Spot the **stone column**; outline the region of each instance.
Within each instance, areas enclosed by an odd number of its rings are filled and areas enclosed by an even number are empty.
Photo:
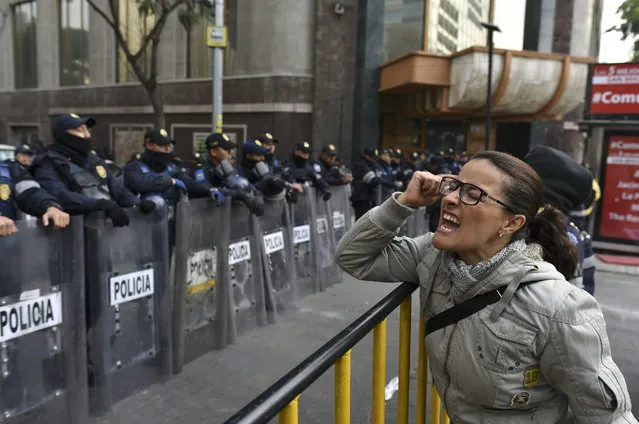
[[[36,32],[37,56],[36,61],[38,69],[38,88],[50,90],[58,88],[60,84],[59,32],[59,14],[58,10],[59,2],[48,0],[37,0],[37,25]]]

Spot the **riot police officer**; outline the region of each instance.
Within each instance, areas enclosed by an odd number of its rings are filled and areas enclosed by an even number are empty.
[[[580,230],[576,224],[570,220],[569,212],[585,202],[591,195],[593,176],[591,171],[582,166],[565,153],[547,146],[538,146],[526,155],[524,161],[537,171],[543,183],[545,202],[559,209],[564,214],[566,229],[569,238],[576,247],[579,254],[579,262],[574,275],[569,281],[574,285],[582,288],[594,296],[595,282],[595,260],[590,237],[588,233]]]
[[[403,184],[407,186],[417,168],[420,157],[419,153],[415,152],[410,152],[404,159],[400,166],[400,173],[399,177]]]
[[[278,200],[284,197],[292,204],[296,201],[296,193],[304,191],[299,183],[291,183],[273,174],[271,170],[264,160],[269,149],[265,148],[259,140],[248,140],[242,146],[242,160],[238,167],[238,172],[250,182],[255,188],[261,192],[266,199],[273,200]]]
[[[336,186],[348,184],[352,181],[352,175],[343,171],[343,169],[338,164],[338,152],[333,144],[328,145],[323,147],[319,160],[313,164],[314,170],[321,175],[324,180],[331,186]]]
[[[41,217],[44,225],[48,227],[50,220],[57,230],[65,227],[70,223],[69,215],[61,210],[61,206],[51,195],[41,188],[24,167],[24,165],[17,160],[0,162],[0,218],[0,236],[8,236],[14,234],[18,231],[14,222],[18,217],[18,210],[30,215]]]
[[[378,150],[371,148],[365,148],[362,157],[357,160],[353,169],[353,177],[351,201],[357,220],[376,204],[376,189],[381,185],[388,184],[392,187],[393,185],[382,179],[379,172],[377,172],[376,161],[378,154]]]
[[[103,160],[92,153],[90,129],[97,122],[92,118],[82,118],[75,114],[71,113],[59,117],[54,121],[53,130],[54,143],[41,155],[34,159],[31,170],[35,179],[53,196],[66,212],[72,215],[87,214],[96,211],[103,211],[116,227],[129,225],[130,220],[124,208],[138,205],[144,214],[155,210],[155,203],[147,200],[142,202],[111,174]]]
[[[276,144],[280,141],[270,133],[266,133],[256,138],[262,145],[262,146],[268,150],[264,155],[266,164],[271,168],[271,172],[275,175],[282,175],[282,164],[280,160],[275,157]]]
[[[291,182],[297,182],[301,184],[309,183],[312,184],[324,201],[328,201],[331,197],[330,186],[322,177],[320,173],[310,164],[309,160],[312,149],[309,143],[305,141],[297,142],[294,151],[288,161],[284,164],[283,169],[284,178]]]
[[[391,174],[393,179],[398,181],[402,181],[402,178],[400,174],[402,170],[401,168],[403,152],[399,149],[395,148],[390,150],[390,164]]]
[[[144,199],[154,196],[160,196],[171,208],[176,205],[180,196],[180,192],[186,192],[191,197],[198,198],[212,196],[221,201],[220,193],[211,189],[207,189],[193,180],[185,171],[177,165],[167,133],[164,129],[152,129],[145,134],[144,139],[145,150],[142,154],[137,154],[135,159],[128,161],[124,169],[124,183],[133,193],[138,194]]]
[[[24,144],[17,147],[14,154],[14,162],[18,164],[25,170],[30,166],[33,158],[34,153],[30,146],[26,144]]]
[[[204,163],[202,167],[194,170],[193,174],[194,180],[208,189],[216,188],[225,196],[232,196],[233,200],[239,201],[245,204],[255,215],[260,216],[264,213],[264,204],[258,196],[258,192],[245,177],[242,177],[231,163],[233,152],[237,145],[229,139],[227,135],[220,133],[211,133],[205,141],[209,154],[208,160]]]

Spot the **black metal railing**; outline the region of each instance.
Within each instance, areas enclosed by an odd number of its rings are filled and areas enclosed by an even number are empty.
[[[418,285],[411,283],[403,283],[324,345],[304,360],[283,377],[226,421],[224,424],[254,424],[268,422],[329,369],[333,366],[333,364],[350,350],[369,333],[417,289]]]

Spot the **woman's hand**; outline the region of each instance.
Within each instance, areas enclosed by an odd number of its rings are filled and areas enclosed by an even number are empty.
[[[413,208],[417,208],[434,204],[441,198],[439,191],[439,186],[441,181],[441,177],[432,174],[428,172],[417,171],[414,174],[405,191],[398,196],[397,201],[401,204]]]

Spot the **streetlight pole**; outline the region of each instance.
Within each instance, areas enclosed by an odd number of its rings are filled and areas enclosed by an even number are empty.
[[[222,92],[223,86],[222,82],[223,74],[223,47],[216,45],[213,49],[212,78],[212,124],[215,132],[223,133],[223,114],[222,107],[223,101]],[[214,25],[219,28],[224,26],[224,0],[212,0],[215,6],[211,8],[214,18]]]
[[[482,23],[480,24],[488,30],[487,40],[488,46],[488,79],[487,83],[486,106],[485,136],[485,150],[489,150],[490,146],[491,125],[492,101],[492,79],[493,57],[494,46],[493,39],[493,33],[496,31],[501,32],[498,26],[491,23]]]

